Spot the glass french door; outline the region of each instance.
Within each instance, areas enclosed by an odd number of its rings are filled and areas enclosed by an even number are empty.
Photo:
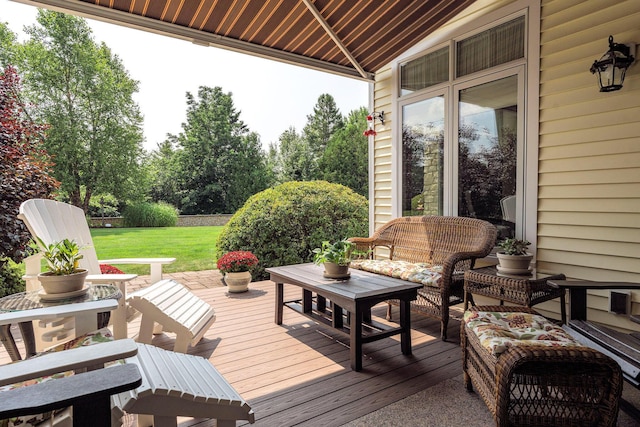
[[[515,204],[522,206],[518,201],[518,154],[523,152],[520,143],[522,132],[522,111],[519,93],[519,75],[515,74],[477,84],[468,83],[461,87],[456,87],[457,117],[457,144],[456,149],[457,189],[457,215],[482,219],[495,224],[499,232],[498,239],[513,237],[517,234],[519,218]]]
[[[402,156],[403,160],[402,183],[402,216],[427,215],[443,215],[444,163],[445,123],[445,95],[436,96],[402,106]]]
[[[478,218],[493,223],[499,231],[498,239],[522,235],[523,210],[524,148],[523,67],[510,69],[457,83],[442,91],[435,91],[400,103],[402,119],[401,148],[402,163],[401,176],[401,204],[398,214],[402,216],[421,215],[454,215]]]

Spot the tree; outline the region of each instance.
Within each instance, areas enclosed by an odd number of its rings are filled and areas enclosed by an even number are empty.
[[[51,11],[38,10],[37,24],[25,29],[30,38],[22,47],[24,61],[21,65],[28,96],[41,107],[33,113],[42,121],[50,124],[45,146],[55,161],[54,175],[62,184],[61,189],[68,194],[71,203],[87,211],[93,193],[110,193],[121,199],[141,197],[141,169],[137,161],[142,152],[142,116],[132,96],[138,89],[138,82],[130,78],[121,61],[104,43],[97,45],[93,38],[91,30],[84,19]]]
[[[14,57],[16,48],[17,38],[16,34],[9,29],[6,24],[0,22],[0,69],[3,69],[12,64],[14,64]]]
[[[179,205],[180,196],[178,167],[175,147],[179,144],[175,135],[168,135],[167,139],[163,142],[158,144],[157,149],[150,153],[145,163],[147,169],[147,173],[150,178],[149,195],[152,201],[156,202],[163,201],[175,206]]]
[[[182,124],[183,131],[177,138],[180,148],[176,154],[180,176],[179,184],[181,199],[178,206],[184,214],[215,213],[230,213],[242,206],[247,198],[269,186],[269,174],[266,168],[266,158],[261,149],[259,139],[255,133],[250,133],[247,127],[240,119],[240,114],[234,107],[231,93],[224,93],[220,87],[213,88],[201,86],[198,91],[197,98],[187,92],[187,122]]]
[[[14,68],[9,65],[0,76],[0,247],[0,297],[20,290],[23,283],[18,272],[9,260],[18,263],[24,258],[30,235],[18,217],[20,203],[31,198],[49,198],[58,184],[49,174],[50,161],[48,155],[42,148],[42,140],[46,126],[36,124],[26,116],[20,100],[21,89],[19,76]]]
[[[332,136],[319,162],[319,173],[324,180],[334,183],[341,184],[350,188],[359,194],[368,197],[368,138],[362,134],[367,126],[366,118],[368,114],[366,108],[362,107],[349,113],[345,126],[337,130]]]
[[[303,134],[315,162],[319,161],[327,146],[332,135],[344,126],[344,120],[332,96],[328,94],[321,94],[313,110],[313,114],[307,116],[307,123],[303,130]]]
[[[313,179],[313,172],[317,166],[310,148],[307,142],[296,132],[295,128],[291,127],[279,137],[279,153],[277,163],[276,178],[278,183],[282,183],[290,181],[308,181]]]

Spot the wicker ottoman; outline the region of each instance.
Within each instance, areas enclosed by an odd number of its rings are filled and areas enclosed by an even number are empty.
[[[492,413],[497,426],[616,426],[619,400],[622,390],[622,376],[620,366],[609,357],[593,349],[569,343],[565,346],[543,346],[524,339],[507,342],[497,355],[483,344],[474,331],[468,325],[466,319],[484,312],[498,313],[498,318],[509,312],[537,314],[534,310],[525,307],[493,306],[478,306],[470,309],[465,315],[465,320],[461,324],[461,342],[465,385],[470,392],[473,386],[483,399]]]

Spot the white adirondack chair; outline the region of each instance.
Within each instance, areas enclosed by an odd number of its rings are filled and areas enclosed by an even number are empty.
[[[179,416],[216,419],[216,426],[233,427],[238,419],[255,423],[255,414],[249,405],[213,366],[209,361],[201,357],[173,352],[125,339],[85,346],[41,355],[34,358],[0,367],[0,387],[72,370],[88,368],[89,372],[42,382],[34,380],[32,385],[0,391],[0,418],[40,413],[73,405],[73,415],[68,409],[54,419],[53,426],[87,425],[110,427],[121,426],[122,417],[125,413],[138,414],[138,426],[153,424],[158,427],[176,427]],[[124,359],[124,363],[105,369],[96,369],[106,362]]]
[[[119,307],[112,314],[113,333],[116,339],[127,338],[127,302],[142,314],[141,331],[137,341],[150,343],[152,326],[155,322],[166,330],[177,334],[175,351],[186,352],[189,344],[195,345],[215,320],[215,312],[208,304],[197,297],[177,282],[162,280],[162,265],[174,262],[176,258],[141,258],[98,260],[88,225],[82,209],[65,203],[44,199],[32,199],[22,203],[18,217],[23,220],[32,235],[41,239],[47,244],[67,238],[74,240],[80,245],[83,258],[80,262],[80,267],[89,270],[87,281],[95,284],[106,283],[116,283],[125,298],[120,299]],[[153,286],[127,296],[126,283],[136,278],[136,274],[101,274],[100,263],[113,264],[150,264]],[[27,290],[35,290],[41,288],[37,276],[40,271],[40,256],[36,254],[26,260],[26,272]],[[37,347],[45,347],[44,343],[39,343],[36,336]]]

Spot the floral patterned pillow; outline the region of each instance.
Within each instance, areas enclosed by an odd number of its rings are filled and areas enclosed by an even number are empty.
[[[464,321],[468,327],[478,338],[481,344],[494,355],[499,355],[511,347],[518,346],[581,346],[581,344],[559,327],[541,315],[518,312],[501,312],[467,311],[464,315]]]
[[[440,285],[442,276],[442,266],[435,266],[425,263],[412,263],[404,261],[382,260],[368,260],[355,260],[350,263],[350,267],[358,269],[422,284],[426,286],[432,286],[437,287]]]

